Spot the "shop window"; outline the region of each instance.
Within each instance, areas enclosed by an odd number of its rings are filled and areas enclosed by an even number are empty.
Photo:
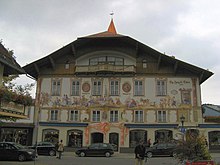
[[[208,133],[209,139],[209,149],[216,150],[218,150],[216,151],[220,150],[220,131],[212,131]]]
[[[160,143],[161,142],[168,142],[172,140],[173,138],[173,132],[169,130],[159,130],[155,131],[155,141]]]
[[[42,141],[49,142],[50,142],[54,144],[56,144],[59,140],[59,131],[54,129],[45,129],[47,130],[43,130],[43,137]]]
[[[68,132],[68,145],[69,147],[80,148],[82,147],[83,135],[83,131],[79,130],[71,130],[69,131]]]
[[[131,132],[130,130],[129,139],[129,146],[131,147],[135,147],[139,144],[140,140],[143,140],[144,141],[144,145],[148,144],[147,143],[147,131],[141,130],[132,130]]]
[[[2,128],[1,131],[1,136],[0,140],[2,141],[9,142],[13,142],[23,145],[29,145],[30,137],[30,133],[28,129],[18,128]]]

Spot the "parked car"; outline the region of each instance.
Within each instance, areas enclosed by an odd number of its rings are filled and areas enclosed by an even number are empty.
[[[32,160],[36,158],[36,154],[35,150],[31,149],[29,149],[25,146],[23,146],[19,144],[12,142],[0,142],[0,160],[20,160],[18,161]]]
[[[56,155],[56,151],[55,146],[53,143],[47,142],[38,142],[36,146],[36,144],[32,146],[29,146],[29,148],[34,149],[37,147],[37,154],[40,155],[45,155],[54,156]]]
[[[93,143],[95,144],[91,144],[89,147],[80,149],[75,152],[76,154],[77,155],[82,157],[87,156],[104,156],[109,157],[113,155],[114,153],[112,145],[107,143]]]
[[[158,143],[154,145],[153,146],[146,149],[146,156],[149,158],[153,156],[174,156],[175,154],[176,144],[174,143]]]

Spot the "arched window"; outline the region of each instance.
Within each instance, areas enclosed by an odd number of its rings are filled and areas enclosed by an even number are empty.
[[[139,144],[140,140],[143,140],[145,145],[146,143],[147,145],[147,131],[143,130],[131,130],[129,134],[129,146],[131,147],[135,147]]]
[[[54,143],[52,144],[56,144],[59,140],[59,131],[55,129],[45,129],[44,128],[43,133],[42,141]]]
[[[168,142],[172,140],[173,138],[173,132],[170,130],[156,130],[155,133],[155,141],[158,142]]]
[[[220,150],[220,131],[212,131],[208,133],[209,143],[209,149],[216,150]]]
[[[94,143],[103,143],[103,134],[98,132],[93,132],[95,133],[91,133],[91,144]]]
[[[79,130],[69,130],[68,133],[68,146],[71,147],[78,148],[82,147],[83,137],[83,131]]]

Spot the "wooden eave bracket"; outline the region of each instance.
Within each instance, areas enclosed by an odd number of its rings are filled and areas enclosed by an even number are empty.
[[[71,47],[73,55],[76,55],[76,49],[74,45],[75,44],[71,44]]]
[[[160,54],[158,59],[157,66],[157,70],[159,70],[161,61],[161,54]]]
[[[200,82],[201,82],[205,72],[204,71],[200,74],[199,81]]]
[[[34,67],[35,69],[38,75],[39,75],[40,71],[39,68],[35,62]]]
[[[49,57],[49,60],[52,66],[53,70],[55,69],[55,63],[52,57]]]
[[[137,57],[139,49],[139,45],[137,41],[136,44],[136,49],[135,47],[136,51],[136,57]]]

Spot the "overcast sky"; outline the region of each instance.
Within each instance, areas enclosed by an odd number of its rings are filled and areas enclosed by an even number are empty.
[[[0,39],[2,39],[5,47],[14,50],[14,54],[18,63],[23,66],[47,55],[75,40],[80,37],[108,30],[107,29],[111,18],[110,13],[114,11],[114,21],[116,29],[119,34],[127,35],[167,55],[174,56],[178,59],[205,69],[212,71],[214,75],[202,84],[202,103],[220,104],[220,94],[219,90],[220,80],[220,9],[220,0],[122,0],[28,0],[0,0]],[[22,84],[35,82],[30,79],[22,76],[17,80],[17,84]]]

